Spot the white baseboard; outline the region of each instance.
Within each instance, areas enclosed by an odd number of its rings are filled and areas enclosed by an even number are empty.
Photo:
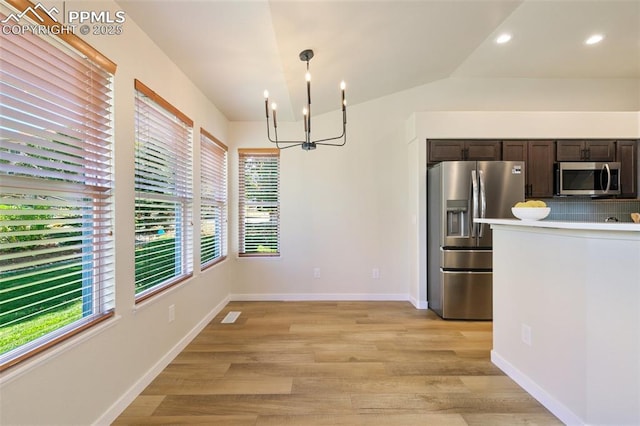
[[[188,333],[148,371],[136,381],[134,385],[126,392],[105,412],[104,412],[93,425],[110,425],[135,399],[166,367],[206,326],[229,302],[230,298],[228,296],[216,306]]]
[[[414,306],[416,309],[421,310],[427,310],[428,308],[428,301],[420,301],[413,297],[410,297],[410,301]]]
[[[531,379],[493,350],[491,352],[491,361],[506,374],[558,418],[567,425],[586,425],[584,421],[566,406],[552,396]]]

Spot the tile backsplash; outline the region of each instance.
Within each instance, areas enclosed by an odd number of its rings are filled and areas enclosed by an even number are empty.
[[[633,212],[640,212],[640,199],[619,200],[607,199],[600,200],[581,197],[568,197],[564,198],[543,199],[551,209],[549,216],[544,220],[555,221],[586,222],[605,222],[606,218],[613,217],[617,218],[619,222],[632,222],[630,215]]]

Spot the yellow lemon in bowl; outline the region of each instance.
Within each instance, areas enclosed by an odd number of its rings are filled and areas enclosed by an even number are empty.
[[[528,200],[524,202],[518,202],[513,206],[516,208],[546,208],[547,206],[545,202],[541,200]]]
[[[514,216],[522,220],[540,220],[545,218],[550,214],[550,209],[543,200],[528,200],[524,202],[517,202],[512,208],[512,212]]]

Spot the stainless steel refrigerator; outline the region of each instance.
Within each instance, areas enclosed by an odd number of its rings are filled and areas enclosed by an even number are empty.
[[[452,161],[439,163],[428,170],[427,179],[428,203],[427,207],[428,217],[428,267],[427,271],[428,285],[427,291],[428,307],[446,319],[469,319],[492,320],[492,233],[489,225],[474,223],[474,218],[513,218],[510,208],[517,202],[524,200],[525,172],[523,162],[505,161]]]

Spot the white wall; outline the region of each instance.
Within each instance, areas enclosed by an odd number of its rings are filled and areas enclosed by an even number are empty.
[[[404,138],[404,117],[387,116],[373,104],[349,108],[347,144],[343,147],[321,147],[308,152],[296,147],[281,151],[281,257],[277,259],[237,259],[234,299],[360,299],[407,300],[409,294],[406,253],[406,159],[402,142]],[[231,123],[231,138],[238,147],[267,147],[264,123]],[[313,139],[341,134],[341,113],[335,113],[313,118]],[[302,137],[302,123],[295,123],[279,131],[281,139]],[[235,209],[231,219],[234,236],[237,226]],[[320,268],[320,278],[314,278],[314,268]],[[379,278],[373,278],[373,268],[379,269]],[[234,197],[237,191],[236,178],[232,185]],[[236,164],[237,152],[231,161]],[[234,252],[237,245],[234,237]]]
[[[566,424],[611,425],[636,425],[640,423],[640,289],[638,285],[640,281],[640,232],[625,231],[572,230],[501,226],[494,227],[494,256],[495,264],[494,285],[493,362],[540,401]],[[521,329],[529,326],[529,345],[523,342]]]
[[[595,133],[610,136],[638,137],[639,84],[634,80],[471,80],[447,79],[348,108],[348,144],[341,148],[322,147],[310,153],[295,148],[281,152],[282,255],[280,259],[237,259],[237,152],[236,147],[268,147],[263,123],[230,123],[131,21],[127,21],[123,35],[92,37],[89,42],[119,65],[115,81],[115,125],[116,223],[114,229],[116,248],[117,317],[106,325],[5,373],[1,379],[0,424],[86,424],[110,421],[196,331],[230,299],[403,299],[425,308],[426,299],[425,269],[425,137],[525,137]],[[141,80],[195,121],[195,136],[201,125],[230,147],[230,235],[229,259],[204,273],[196,270],[192,279],[134,310],[133,294],[134,272],[133,112],[133,78]],[[314,137],[327,137],[340,131],[340,112],[314,117]],[[116,2],[67,2],[65,7],[90,10],[118,9]],[[454,112],[450,111],[549,111],[528,123],[529,114],[517,119],[510,113]],[[301,134],[301,123],[281,124],[281,136]],[[590,115],[572,115],[565,129],[565,117],[551,111],[596,111]],[[168,324],[168,305],[175,305],[176,321]],[[313,268],[321,269],[321,278],[313,279]],[[379,268],[380,278],[372,278],[372,268]],[[633,111],[630,115],[597,111]],[[634,131],[626,132],[631,121]],[[196,179],[195,194],[200,190]]]

